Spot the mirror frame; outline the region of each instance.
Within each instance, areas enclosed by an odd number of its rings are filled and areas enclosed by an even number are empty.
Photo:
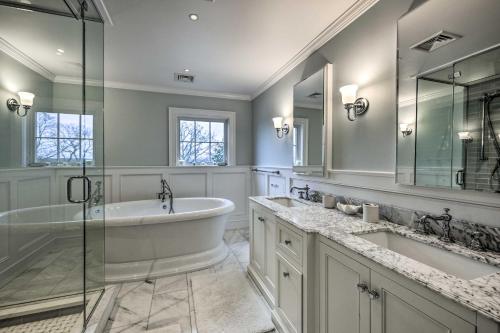
[[[332,169],[332,121],[333,87],[333,66],[331,63],[327,63],[321,68],[295,84],[294,83],[292,94],[292,125],[295,118],[295,108],[294,103],[295,87],[319,72],[323,70],[323,118],[322,141],[322,168],[321,173],[309,173],[297,169],[302,166],[295,166],[292,160],[292,170],[294,175],[297,175],[311,177],[322,177],[324,178],[328,176],[328,172]],[[294,130],[293,126],[291,130]]]

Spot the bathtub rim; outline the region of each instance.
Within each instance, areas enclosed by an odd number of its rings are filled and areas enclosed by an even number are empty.
[[[104,211],[106,228],[145,225],[166,223],[170,222],[193,221],[228,214],[235,210],[235,206],[233,202],[227,199],[221,198],[193,197],[186,198],[177,198],[177,200],[205,200],[218,201],[224,203],[224,205],[218,207],[206,209],[190,211],[181,213],[167,214],[140,215],[136,216],[111,217]],[[146,202],[158,201],[160,200],[149,199],[145,200],[126,201],[106,204],[105,207],[129,203]]]

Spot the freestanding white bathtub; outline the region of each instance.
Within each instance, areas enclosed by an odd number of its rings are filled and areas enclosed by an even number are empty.
[[[225,259],[228,253],[223,237],[228,214],[234,210],[234,205],[230,200],[215,198],[182,198],[174,200],[175,213],[169,215],[169,204],[168,199],[164,204],[159,200],[146,200],[107,204],[105,208],[106,230],[106,282],[117,282],[141,280],[201,269],[211,266]]]

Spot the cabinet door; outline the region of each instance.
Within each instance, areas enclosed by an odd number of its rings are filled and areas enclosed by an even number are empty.
[[[251,258],[251,262],[253,266],[259,273],[263,278],[265,273],[265,232],[266,234],[265,225],[265,218],[259,211],[254,209],[252,212],[252,231],[251,240],[252,244]]]
[[[265,273],[265,282],[270,293],[274,295],[275,290],[276,270],[275,246],[276,232],[276,222],[271,218],[266,218],[265,221],[265,262],[266,266]]]
[[[370,300],[367,293],[369,289],[363,289],[358,285],[364,285],[369,288],[370,271],[367,267],[320,242],[320,263],[319,267],[320,273],[320,333],[370,333]]]
[[[277,271],[276,304],[276,311],[285,327],[287,332],[294,333],[302,333],[302,277],[301,273],[282,257],[277,253]]]
[[[371,333],[423,333],[476,333],[475,326],[453,314],[424,298],[376,272],[371,271],[371,290],[377,292],[379,297],[371,301]]]

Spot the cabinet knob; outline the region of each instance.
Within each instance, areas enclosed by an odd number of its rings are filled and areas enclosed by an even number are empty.
[[[283,277],[287,278],[291,275],[290,274],[289,272],[283,272]]]
[[[359,283],[356,285],[358,290],[360,293],[364,293],[364,292],[368,291],[368,287],[367,284],[363,283]]]
[[[371,300],[375,300],[379,298],[380,296],[378,292],[374,290],[370,290],[368,293]]]
[[[284,241],[285,245],[290,245],[292,243],[291,240],[286,240]]]

